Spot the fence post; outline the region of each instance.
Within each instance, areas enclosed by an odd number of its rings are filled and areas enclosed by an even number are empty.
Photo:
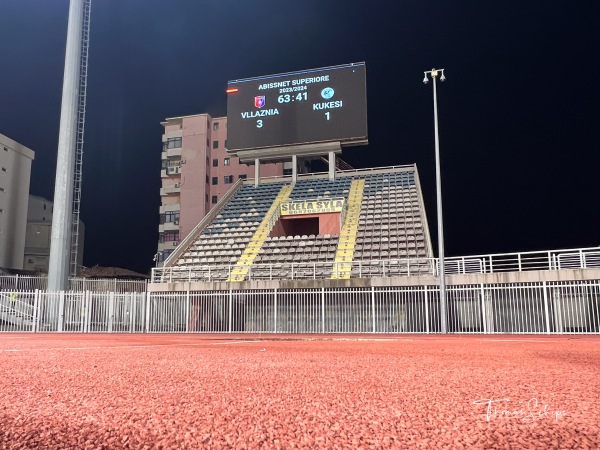
[[[130,311],[129,309],[130,315],[130,325],[129,327],[130,333],[133,333],[137,324],[136,322],[137,314],[137,305],[139,293],[137,292],[133,292],[131,296]]]
[[[112,334],[113,328],[114,310],[115,296],[115,292],[110,292],[109,295],[109,300],[108,321],[108,332]]]
[[[321,289],[321,332],[325,334],[325,289],[323,286]]]
[[[487,311],[485,305],[485,290],[484,285],[482,282],[480,285],[480,293],[481,309],[482,315],[481,320],[482,318],[483,333],[486,334],[488,333],[487,326]]]
[[[18,284],[19,276],[17,273],[15,276],[15,289],[13,290],[17,291],[19,290],[18,288]]]
[[[231,333],[232,331],[232,296],[233,298],[232,290],[230,290],[229,293],[228,298],[229,296],[229,302],[228,321],[228,332]]]
[[[543,280],[543,289],[544,307],[546,326],[546,334],[550,334],[550,330],[549,311],[548,301],[547,288],[547,282]]]
[[[376,334],[376,318],[375,297],[375,291],[374,286],[371,286],[371,301],[372,321],[372,332]]]
[[[425,311],[426,329],[426,333],[429,334],[430,332],[430,328],[429,307],[429,302],[428,287],[424,286],[425,306]]]
[[[58,320],[57,331],[61,333],[64,329],[64,318],[65,296],[65,291],[60,291],[59,296],[59,303]]]
[[[146,292],[145,312],[144,316],[145,320],[144,327],[144,332],[149,333],[150,310],[150,305],[151,295],[149,291]]]
[[[81,333],[85,333],[85,329],[87,318],[86,319],[87,313],[87,292],[84,291],[82,294],[83,295],[81,308],[80,321],[80,325],[79,323],[80,328],[79,332]]]
[[[186,307],[185,328],[185,333],[189,333],[190,313],[190,286],[188,282],[188,284],[186,294]],[[211,321],[212,323],[212,318]]]
[[[92,294],[94,294],[90,291],[85,291],[86,293],[86,297],[87,305],[86,309],[88,313],[87,314],[86,322],[85,326],[85,330],[88,334],[90,332],[92,315]]]
[[[38,289],[36,289],[34,295],[34,302],[33,319],[32,330],[30,330],[34,333],[38,331],[39,323],[39,298],[40,294]]]
[[[278,298],[278,290],[276,287],[274,290],[274,333],[277,333],[277,318]]]

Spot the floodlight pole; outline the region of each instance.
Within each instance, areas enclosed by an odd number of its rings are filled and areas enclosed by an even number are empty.
[[[439,147],[438,112],[437,103],[437,88],[436,84],[437,76],[441,74],[440,81],[445,81],[444,69],[433,69],[430,71],[425,71],[423,82],[428,83],[428,75],[430,75],[433,81],[434,122],[435,138],[436,179],[437,211],[438,245],[439,275],[440,322],[441,333],[447,333],[447,307],[445,277],[444,246],[442,203],[441,176],[440,154]]]
[[[84,0],[71,0],[69,11],[62,98],[56,175],[52,224],[48,279],[48,290],[53,291],[67,290],[68,284],[70,253],[70,247],[72,224],[72,206],[77,136],[77,117],[79,94],[81,61],[82,35],[82,26],[84,14]]]

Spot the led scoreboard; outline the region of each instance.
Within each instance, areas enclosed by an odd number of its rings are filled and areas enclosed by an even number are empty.
[[[362,62],[352,64],[238,80],[228,81],[227,147],[229,151],[286,146],[290,145],[340,141],[343,145],[364,144],[367,140],[366,65]]]

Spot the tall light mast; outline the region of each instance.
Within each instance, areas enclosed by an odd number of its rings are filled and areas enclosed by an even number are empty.
[[[81,195],[83,140],[85,121],[87,77],[91,0],[70,0],[64,74],[55,186],[48,282],[48,291],[67,290],[69,274],[75,275],[77,268],[78,240],[79,236],[79,216]]]

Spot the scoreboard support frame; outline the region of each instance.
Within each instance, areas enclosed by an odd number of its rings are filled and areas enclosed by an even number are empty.
[[[258,187],[260,178],[260,159],[256,158],[255,161],[255,187]]]
[[[336,157],[335,152],[331,151],[328,153],[329,171],[329,180],[334,182],[335,178],[335,163]]]
[[[335,167],[336,155],[342,153],[342,144],[339,142],[325,142],[327,143],[306,144],[263,149],[256,149],[234,152],[229,152],[239,158],[240,163],[250,164],[254,163],[255,167],[255,186],[258,186],[260,178],[260,165],[261,161],[270,163],[286,161],[292,160],[292,182],[296,184],[298,175],[298,157],[306,160],[319,159],[323,156],[328,156],[328,174],[331,181],[335,180],[336,165]]]

